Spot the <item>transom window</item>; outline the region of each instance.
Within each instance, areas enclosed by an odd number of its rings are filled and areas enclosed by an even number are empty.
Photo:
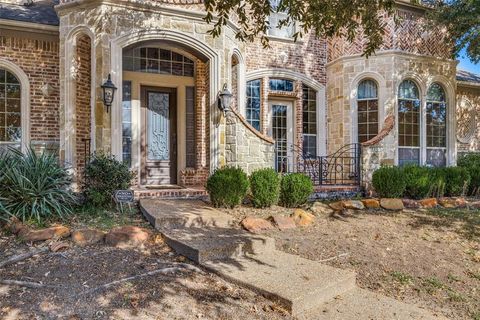
[[[246,106],[246,119],[256,130],[260,131],[260,107],[261,103],[260,98],[261,80],[253,80],[247,82],[246,89],[246,99],[247,97]]]
[[[15,75],[8,71],[0,68],[0,144],[7,145],[14,147],[20,148],[22,139],[21,118],[21,86],[19,81]]]
[[[293,92],[293,82],[292,80],[282,79],[278,79],[272,78],[270,79],[269,80],[269,86],[270,90],[275,91],[282,91]]]
[[[399,164],[402,165],[410,163],[415,164],[420,164],[420,106],[421,104],[417,85],[411,80],[405,80],[399,85],[398,106],[398,142],[399,148],[398,152]]]
[[[295,27],[293,22],[291,22],[287,25],[279,27],[280,22],[288,17],[288,13],[277,10],[281,0],[269,0],[273,11],[270,14],[268,18],[269,26],[268,31],[268,35],[276,37],[287,38],[292,38],[295,32]]]
[[[309,87],[303,84],[303,118],[302,122],[303,126],[303,154],[305,158],[315,158],[317,155],[317,118],[316,91]]]
[[[140,47],[138,48],[133,48],[125,50],[123,54],[123,66],[124,70],[129,71],[153,73],[181,76],[194,77],[194,61],[176,52],[170,50],[153,47]]]
[[[377,85],[375,81],[368,79],[360,82],[358,86],[357,97],[357,128],[358,142],[360,143],[365,142],[375,137],[378,133],[378,94]]]
[[[447,133],[446,126],[446,116],[447,108],[445,92],[442,86],[438,83],[434,83],[429,88],[427,92],[426,117],[427,159],[426,164],[433,166],[446,166],[446,137]]]

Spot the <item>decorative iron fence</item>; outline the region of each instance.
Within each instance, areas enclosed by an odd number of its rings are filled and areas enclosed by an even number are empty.
[[[281,172],[297,172],[302,173],[310,177],[315,185],[328,185],[351,186],[361,186],[361,145],[357,143],[353,143],[344,146],[334,153],[330,155],[317,157],[308,157],[304,156],[300,148],[293,146],[294,155],[293,159],[285,159],[285,163],[281,166]]]

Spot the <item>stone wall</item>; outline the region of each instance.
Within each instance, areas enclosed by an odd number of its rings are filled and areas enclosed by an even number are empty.
[[[58,36],[51,36],[19,32],[10,32],[4,29],[0,35],[0,58],[8,60],[16,65],[26,73],[30,83],[30,142],[37,150],[46,149],[58,150],[59,142],[59,69],[59,43]]]
[[[274,166],[274,141],[270,138],[261,134],[248,124],[244,118],[235,111],[227,112],[226,119],[226,166],[242,167],[247,174],[251,174],[255,170]]]
[[[457,87],[457,125],[456,129],[457,141],[457,153],[480,152],[480,85],[474,86],[466,86],[458,84]]]

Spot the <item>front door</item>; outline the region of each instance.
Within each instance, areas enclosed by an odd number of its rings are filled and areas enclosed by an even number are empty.
[[[275,141],[275,169],[280,172],[288,172],[293,166],[293,148],[294,150],[293,141],[294,137],[293,130],[293,103],[289,101],[269,101],[269,134]]]
[[[151,186],[171,185],[176,183],[176,161],[177,157],[176,146],[176,89],[172,88],[148,87],[142,87],[141,97],[142,105],[142,121],[141,154],[142,160],[141,181],[142,185]]]

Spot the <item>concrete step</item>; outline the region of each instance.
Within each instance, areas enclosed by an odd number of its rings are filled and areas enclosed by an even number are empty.
[[[256,255],[246,255],[220,261],[209,261],[202,263],[205,267],[228,280],[251,289],[274,301],[296,317],[300,316],[306,312],[316,308],[338,295],[346,293],[355,287],[355,276],[354,272],[331,267],[297,256],[278,251],[271,251],[267,253]]]
[[[238,229],[213,227],[205,227],[199,228],[189,227],[191,228],[169,229],[160,228],[159,230],[163,235],[167,244],[171,247],[178,253],[200,264],[204,263],[211,260],[230,259],[242,256],[246,254],[261,254],[270,252],[275,250],[275,241],[271,238],[259,235],[254,235]]]
[[[396,320],[442,320],[447,318],[435,313],[420,308],[414,305],[401,302],[364,289],[357,288],[340,295],[323,304],[320,308],[312,309],[298,317],[299,320],[383,320],[387,319]]]

